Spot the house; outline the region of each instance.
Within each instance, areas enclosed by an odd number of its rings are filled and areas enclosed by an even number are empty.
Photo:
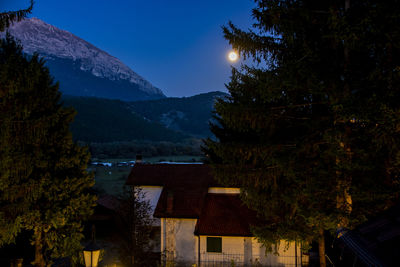
[[[214,180],[210,167],[203,164],[135,164],[127,180],[127,185],[141,188],[150,202],[160,231],[160,249],[163,256],[162,261],[180,263],[185,266],[211,266],[215,263],[226,263],[230,266],[233,262],[237,266],[246,266],[252,264],[259,264],[265,266],[303,266],[308,260],[307,256],[302,255],[300,245],[293,242],[289,243],[284,241],[277,245],[276,249],[279,255],[271,253],[266,255],[265,249],[252,234],[250,228],[259,222],[255,212],[249,209],[239,198],[240,188],[223,187]]]

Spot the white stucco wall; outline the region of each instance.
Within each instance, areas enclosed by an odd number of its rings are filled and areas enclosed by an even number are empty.
[[[229,237],[223,236],[222,239],[222,249],[223,253],[228,254],[244,254],[244,237]],[[200,236],[200,252],[203,253],[208,253],[206,252],[207,244],[207,237],[214,237],[212,236]],[[210,255],[219,254],[221,253],[209,253]],[[214,236],[217,237],[222,237],[220,236]]]
[[[153,215],[158,201],[162,191],[162,187],[160,186],[135,186],[141,189],[144,195],[144,201],[149,201],[151,208],[151,214],[153,218],[153,227],[152,231],[154,231],[152,235],[153,235],[153,240],[150,241],[153,249],[153,252],[159,252],[160,250],[160,219],[158,218],[154,218]]]
[[[222,253],[212,252],[207,252],[207,237],[211,236],[200,236],[200,258],[201,262],[231,262],[231,260],[238,262],[243,262],[244,254],[245,252],[244,247],[245,237],[240,237],[214,236],[222,238]]]
[[[272,253],[265,254],[265,248],[258,242],[256,238],[248,237],[232,237],[222,236],[222,253],[211,253],[206,251],[206,242],[207,236],[200,236],[200,256],[201,262],[232,262],[249,264],[258,262],[264,265],[279,266],[294,266],[295,262],[295,246],[294,242],[287,244],[287,242],[283,241],[278,244],[276,248],[279,255]],[[298,266],[300,266],[301,258],[301,253],[300,246],[297,246],[297,260]],[[302,256],[303,263],[308,262],[305,256]]]
[[[198,253],[197,249],[198,245],[198,241],[197,236],[194,235],[195,226],[198,219],[185,219],[165,218],[161,218],[161,252],[166,254],[168,260],[172,260],[172,259],[176,262],[187,262],[193,264],[197,263],[197,257]]]
[[[163,187],[161,186],[137,186],[142,190],[145,195],[145,200],[149,200],[150,202],[150,204],[153,209],[154,210],[157,205],[157,203],[161,194]]]
[[[289,242],[282,240],[277,244],[273,248],[273,252],[265,253],[265,248],[258,242],[256,238],[252,238],[252,248],[253,254],[252,258],[253,262],[257,261],[264,265],[281,266],[295,266],[296,258],[297,255],[297,262],[298,266],[301,266],[301,260],[304,263],[308,262],[308,257],[302,256],[301,247],[298,243],[296,246],[295,242]],[[295,247],[297,251],[296,254]]]
[[[163,188],[162,186],[136,186],[141,189],[144,194],[144,199],[145,201],[149,201],[151,206],[151,214],[153,215],[155,209]],[[156,218],[154,218],[154,226],[160,226],[160,219]]]
[[[209,187],[208,189],[208,193],[225,194],[240,194],[240,188],[236,188],[220,187]]]

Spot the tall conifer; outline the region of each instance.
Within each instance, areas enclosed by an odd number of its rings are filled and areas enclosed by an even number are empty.
[[[25,18],[28,14],[30,14],[33,8],[34,1],[30,0],[30,5],[28,8],[20,10],[14,11],[9,11],[1,12],[0,15],[0,32],[4,31],[6,29],[10,26],[11,23],[20,21]]]
[[[88,173],[86,169],[89,155],[85,148],[79,146],[73,142],[69,127],[73,119],[75,112],[62,106],[58,89],[58,83],[54,83],[49,71],[44,65],[44,61],[36,55],[30,58],[23,54],[21,46],[8,34],[6,39],[0,40],[0,229],[0,245],[7,244],[13,241],[20,231],[25,230],[32,232],[32,242],[35,248],[35,266],[44,266],[56,258],[71,257],[75,261],[82,237],[82,220],[91,214],[95,201],[94,197],[85,192],[94,184],[93,176]]]
[[[324,230],[334,231],[339,227],[352,228],[373,214],[389,206],[397,196],[400,168],[399,132],[400,122],[400,45],[400,30],[399,26],[400,3],[396,1],[339,0],[335,1],[281,0],[256,0],[253,16],[256,21],[252,29],[244,32],[230,23],[223,31],[230,44],[244,57],[263,63],[265,67],[244,66],[241,70],[233,69],[231,80],[228,86],[230,96],[215,103],[216,122],[211,126],[217,140],[207,140],[205,149],[221,182],[235,183],[242,188],[244,201],[266,221],[264,225],[253,230],[268,245],[281,239],[311,241],[319,241],[321,266],[325,266],[324,249]]]

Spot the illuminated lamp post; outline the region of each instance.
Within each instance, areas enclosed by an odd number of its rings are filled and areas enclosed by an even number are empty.
[[[83,250],[84,256],[85,266],[88,267],[97,267],[98,265],[99,258],[100,254],[100,247],[96,245],[95,238],[95,228],[93,224],[92,231],[92,239]]]

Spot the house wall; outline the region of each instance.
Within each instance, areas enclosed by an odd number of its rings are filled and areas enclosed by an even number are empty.
[[[223,236],[222,239],[222,249],[223,253],[228,254],[244,254],[244,237],[231,237]],[[207,252],[206,247],[207,249],[207,237],[212,237],[210,236],[200,236],[200,251],[202,254]],[[213,253],[207,253],[211,255],[217,255],[221,253],[217,253],[211,252]],[[220,236],[214,236],[217,237],[222,237]]]
[[[300,245],[293,242],[289,242],[282,240],[279,243],[272,247],[272,252],[265,253],[266,249],[262,244],[258,242],[256,238],[252,238],[252,253],[253,251],[252,260],[254,262],[259,262],[264,265],[279,266],[295,266],[297,259],[297,266],[301,266],[301,261],[303,264],[308,263],[308,257],[303,255],[302,254]]]
[[[202,263],[223,262],[231,262],[232,260],[235,262],[243,262],[244,254],[245,252],[244,247],[245,237],[240,237],[214,236],[217,237],[222,237],[222,253],[212,252],[207,252],[207,237],[211,236],[200,236],[200,260]]]
[[[151,206],[151,214],[153,215],[163,188],[162,186],[136,186],[141,189],[144,194],[144,199],[145,201],[149,201]],[[154,218],[154,226],[160,226],[160,219],[158,218]]]
[[[208,189],[208,193],[225,194],[240,194],[240,188],[236,188],[222,187],[209,187]]]
[[[150,240],[150,245],[151,245],[153,249],[151,250],[154,252],[160,252],[160,237],[161,233],[160,224],[160,219],[158,218],[154,218],[153,215],[158,201],[162,191],[162,187],[160,186],[136,186],[141,189],[144,194],[144,199],[145,201],[149,201],[151,208],[151,215],[153,219],[152,240]]]
[[[260,264],[272,266],[295,266],[296,261],[295,246],[294,242],[289,243],[282,241],[275,247],[276,251],[279,255],[272,253],[265,254],[265,248],[258,242],[256,238],[248,237],[234,237],[222,236],[222,253],[211,253],[206,250],[207,245],[206,242],[207,236],[200,236],[200,259],[202,263],[221,262],[234,262],[238,264],[249,264],[259,262]],[[309,261],[305,256],[301,257],[301,253],[300,246],[297,246],[297,263],[299,267],[302,260],[304,263]]]
[[[195,226],[198,219],[191,219],[161,218],[161,252],[165,254],[167,261],[183,262],[193,264],[197,263],[198,248],[198,238],[194,234]]]

